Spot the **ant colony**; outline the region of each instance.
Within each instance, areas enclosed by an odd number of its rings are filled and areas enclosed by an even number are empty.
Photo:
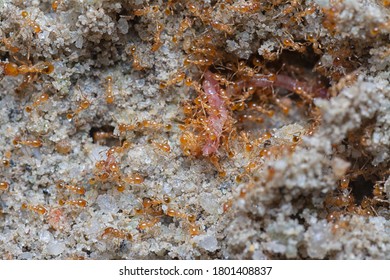
[[[329,1],[329,7],[321,7],[311,1],[204,1],[126,1],[117,6],[103,0],[99,9],[90,3],[77,3],[90,9],[78,9],[74,30],[62,32],[71,39],[63,39],[57,24],[77,13],[68,1],[55,1],[17,9],[14,20],[10,17],[0,35],[0,78],[8,90],[0,102],[15,102],[15,108],[4,108],[4,135],[0,183],[1,200],[26,221],[45,223],[63,239],[72,234],[71,228],[85,228],[84,222],[100,212],[95,235],[86,239],[116,245],[117,253],[129,243],[142,242],[155,236],[170,242],[175,238],[165,237],[174,230],[184,236],[179,242],[191,244],[192,251],[201,237],[215,230],[224,235],[218,226],[235,217],[238,211],[248,213],[257,200],[257,193],[268,194],[286,179],[283,167],[291,165],[297,152],[309,151],[321,127],[324,109],[317,104],[324,104],[356,81],[362,61],[357,58],[357,46],[340,43],[335,39],[340,32],[339,20],[344,8],[343,1]],[[371,158],[369,146],[375,132],[374,119],[362,121],[362,128],[349,131],[340,142],[328,144],[333,156],[349,163],[341,175],[327,178],[335,183],[317,201],[317,215],[332,225],[334,234],[349,228],[348,218],[356,215],[364,217],[381,216],[381,209],[389,206],[384,184],[389,173],[382,165],[371,166],[367,159]],[[252,29],[258,17],[267,18],[272,16],[280,31],[273,33],[267,29],[256,33],[242,33],[245,28]],[[370,38],[378,38],[388,31],[388,24],[379,23],[358,31]],[[285,200],[286,188],[272,195],[271,208]],[[318,30],[306,27],[319,16]],[[255,43],[250,44],[243,39],[252,36]],[[382,6],[389,7],[388,1],[379,1]],[[103,20],[113,23],[102,25]]]

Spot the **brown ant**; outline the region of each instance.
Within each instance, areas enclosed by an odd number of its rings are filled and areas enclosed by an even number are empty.
[[[157,23],[156,29],[156,33],[154,35],[154,43],[151,49],[154,53],[155,52],[164,44],[161,41],[161,40],[160,36],[162,32],[164,27],[161,23]]]
[[[288,38],[284,38],[282,41],[283,48],[286,49],[303,53],[306,51],[306,47],[303,44],[294,42],[292,39]]]
[[[170,217],[182,219],[188,222],[188,230],[190,235],[193,236],[199,235],[201,231],[200,230],[199,226],[198,226],[195,224],[196,220],[196,216],[191,214],[192,215],[188,215],[179,211],[176,210],[170,207],[168,207],[168,209],[166,211],[166,215]]]
[[[158,217],[154,217],[154,218],[144,221],[146,220],[141,220],[138,225],[137,228],[137,229],[141,231],[152,227],[159,222],[159,218]]]
[[[39,25],[33,20],[29,17],[29,13],[27,11],[23,11],[22,10],[21,15],[25,20],[28,25],[33,29],[34,33],[40,33],[42,31]]]
[[[28,209],[40,215],[43,215],[47,213],[47,209],[41,205],[29,205],[25,203],[23,203],[21,207],[23,209]]]
[[[216,20],[215,20],[211,22],[211,26],[215,29],[226,33],[226,34],[230,35],[234,33],[234,29],[229,25],[228,24],[224,24]]]
[[[63,140],[58,141],[55,146],[57,152],[63,155],[69,154],[70,153],[72,148],[70,144],[67,140],[63,139]]]
[[[38,107],[49,100],[49,95],[46,93],[42,93],[36,98],[32,105],[33,106],[26,106],[25,110],[26,110],[27,113],[31,113],[33,110],[34,109]]]
[[[85,208],[87,205],[88,204],[86,200],[82,199],[74,199],[66,200],[60,199],[58,202],[60,203],[58,204],[62,206],[66,204],[75,206],[83,208]]]
[[[34,65],[22,65],[18,66],[18,65],[12,62],[0,62],[0,65],[3,66],[3,71],[6,76],[13,76],[24,75],[25,77],[23,84],[24,85],[34,80],[35,79],[37,74],[44,74],[48,75],[52,73],[54,70],[54,66],[49,62],[40,62]]]
[[[173,36],[172,40],[175,44],[176,43],[178,38],[181,38],[183,34],[186,30],[192,26],[192,22],[190,18],[189,17],[185,17],[180,23],[178,30],[178,32]]]
[[[107,158],[115,154],[122,154],[127,150],[130,148],[131,144],[129,141],[125,140],[124,142],[123,140],[122,146],[118,146],[112,147],[106,151],[106,154]]]
[[[23,82],[19,86],[17,90],[21,90],[25,88],[28,84],[36,80],[39,74],[43,74],[48,75],[54,71],[54,67],[52,63],[44,61],[43,62],[39,62],[34,65],[32,63],[29,59],[30,55],[30,51],[28,51],[26,62],[19,60],[17,57],[13,56],[14,60],[20,64],[12,62],[0,62],[0,66],[2,66],[4,75],[14,77],[21,75],[25,76],[24,77]],[[12,53],[16,53],[19,49],[15,47],[13,47],[9,41],[9,39],[3,38],[2,40],[8,50]]]
[[[251,13],[251,14],[255,13],[259,11],[261,7],[261,4],[253,1],[248,2],[250,3],[245,2],[242,5],[234,6],[229,7],[228,9],[238,12],[243,13]]]
[[[181,83],[185,78],[185,73],[183,72],[179,72],[171,79],[166,82],[161,82],[160,85],[160,89],[163,89],[172,85]]]
[[[20,145],[27,146],[33,148],[38,148],[42,147],[43,144],[41,140],[37,139],[33,140],[21,140],[20,137],[15,137],[13,141],[13,144],[16,145]]]
[[[73,120],[72,119],[83,111],[89,108],[91,104],[91,103],[87,98],[83,96],[83,98],[79,103],[77,107],[73,113],[68,113],[66,116],[69,121]]]
[[[122,230],[117,229],[112,227],[107,227],[104,231],[100,238],[102,238],[106,236],[110,236],[116,238],[125,239],[131,241],[133,238],[131,234],[131,233],[126,232]]]
[[[145,70],[146,67],[141,64],[141,61],[136,53],[136,47],[134,46],[130,46],[129,51],[130,49],[130,55],[132,56],[133,60],[133,61],[132,65],[134,69],[138,71],[142,71]]]
[[[133,14],[136,16],[143,16],[148,14],[152,12],[155,13],[157,13],[159,10],[159,6],[157,5],[152,5],[154,6],[149,6],[139,9],[135,9],[133,10]]]
[[[9,187],[9,183],[5,181],[1,181],[0,184],[0,190],[4,191],[8,189]]]
[[[104,144],[109,139],[116,138],[118,137],[114,135],[113,132],[109,131],[94,131],[92,136],[94,144],[95,143]]]
[[[153,141],[152,144],[158,149],[166,153],[170,153],[171,149],[170,145],[169,145],[168,141],[159,142]]]
[[[133,173],[135,174],[132,174],[128,176],[123,178],[124,181],[130,184],[136,184],[134,185],[141,184],[144,182],[144,177],[141,175],[137,173]]]
[[[58,8],[62,3],[62,0],[56,0],[54,1],[53,1],[51,6],[53,11],[56,12],[57,12]]]
[[[319,55],[321,55],[323,53],[322,50],[322,45],[318,42],[318,38],[315,37],[314,34],[310,33],[305,35],[306,39],[306,40],[310,42],[315,53]]]
[[[85,193],[85,189],[83,187],[79,186],[65,184],[65,182],[61,181],[60,180],[57,184],[57,188],[61,189],[65,188],[72,192],[77,194],[84,195]]]

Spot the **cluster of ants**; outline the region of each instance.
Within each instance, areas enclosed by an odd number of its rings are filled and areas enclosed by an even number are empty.
[[[187,55],[183,62],[184,69],[179,70],[170,80],[160,84],[161,89],[181,83],[192,88],[195,94],[193,99],[183,102],[183,112],[186,118],[181,126],[183,132],[180,138],[181,149],[186,156],[207,158],[213,163],[221,176],[225,176],[226,172],[219,162],[223,154],[222,147],[229,157],[234,157],[235,151],[231,147],[231,143],[238,138],[244,145],[244,151],[250,153],[256,150],[256,154],[245,168],[244,173],[237,176],[237,182],[241,182],[242,178],[249,177],[252,171],[262,166],[265,158],[273,158],[281,156],[283,148],[292,154],[304,133],[307,137],[313,134],[320,122],[320,115],[313,103],[314,97],[327,99],[336,94],[328,90],[328,80],[335,82],[356,68],[357,63],[353,59],[353,50],[345,45],[323,47],[314,34],[305,34],[306,43],[296,42],[290,35],[280,39],[281,51],[265,54],[260,59],[257,55],[250,61],[232,61],[227,53],[217,47],[219,38],[216,34],[221,31],[226,37],[234,32],[233,26],[211,20],[213,10],[209,7],[205,8],[198,4],[188,2],[186,5],[192,16],[184,18],[180,24],[178,33],[173,38],[174,44],[179,41],[185,31],[191,27],[196,17],[211,28],[189,43],[183,38],[183,48]],[[281,113],[287,117],[293,105],[297,107],[306,107],[304,114],[312,120],[302,133],[292,135],[291,142],[280,145],[270,145],[271,133],[267,131],[252,139],[251,133],[240,129],[249,123],[254,123],[257,130],[261,131],[261,124]],[[339,216],[343,209],[345,214],[354,214],[366,216],[376,215],[375,209],[379,206],[387,203],[384,192],[383,182],[374,184],[373,198],[365,197],[361,202],[357,202],[352,193],[352,187],[346,187],[345,182],[339,184],[342,189],[330,194],[325,201],[325,209],[330,213],[329,217]],[[315,54],[320,55],[326,51],[334,57],[332,65],[326,69],[319,61],[313,69],[320,75],[316,76],[310,74],[302,67],[285,63],[280,69],[272,71],[272,63],[279,62],[283,51],[306,54],[310,46]],[[299,24],[305,16],[319,12],[318,6],[310,6],[303,10],[299,9],[299,1],[291,1],[290,6],[281,11],[280,16],[291,15],[289,24]],[[337,18],[342,9],[341,1],[331,1],[332,8],[320,10],[324,13],[323,26],[333,34],[337,33]],[[238,7],[227,1],[220,4],[219,8],[242,13],[249,13],[267,9],[257,1],[248,1],[247,5]],[[202,82],[198,82],[185,75],[192,67],[202,71]],[[255,185],[250,184],[240,190],[239,197],[244,198],[248,190]],[[371,36],[377,36],[381,27],[375,26],[370,31]],[[272,179],[275,172],[274,168],[268,167],[268,180]],[[229,210],[233,202],[229,199],[223,206],[224,211]],[[387,2],[383,0],[383,5],[388,6]],[[335,222],[331,217],[328,221]]]
[[[184,221],[183,222],[183,226],[186,226],[188,231],[191,236],[195,236],[201,234],[201,229],[196,223],[196,215],[192,214],[187,214],[178,210],[171,206],[171,198],[164,194],[162,200],[148,197],[144,197],[140,206],[134,208],[132,215],[135,217],[140,217],[137,228],[140,232],[144,231],[156,225],[163,218],[169,217]],[[132,240],[133,238],[132,234],[126,231],[111,227],[107,227],[104,231],[101,237],[109,236],[122,239]]]
[[[349,225],[347,221],[341,219],[342,216],[348,214],[356,214],[362,216],[378,216],[377,209],[381,207],[388,207],[389,202],[386,198],[384,183],[384,181],[380,181],[373,179],[376,183],[372,186],[371,193],[365,192],[361,197],[354,195],[354,192],[359,191],[359,181],[361,181],[365,188],[370,189],[366,184],[371,184],[370,181],[365,181],[371,177],[375,178],[376,176],[370,168],[363,168],[359,170],[351,170],[338,182],[338,186],[336,190],[326,195],[324,202],[324,206],[327,212],[327,220],[333,223],[333,229],[336,230],[340,228],[348,229]],[[353,185],[357,183],[357,187]]]
[[[2,75],[12,77],[23,76],[22,82],[16,90],[16,92],[21,91],[27,87],[30,84],[37,80],[39,75],[48,75],[54,72],[54,67],[51,62],[43,61],[34,64],[31,62],[28,54],[26,59],[19,58],[19,53],[20,49],[13,44],[13,40],[3,35],[0,38],[0,44],[4,45],[5,49],[13,59],[13,62],[9,61],[4,62],[0,60],[0,67],[2,67]],[[42,31],[40,26],[32,19],[27,11],[23,11],[20,13],[21,21],[21,26],[20,31],[23,28],[30,28],[33,34],[37,34]],[[38,148],[42,146],[42,141],[39,139],[21,139],[19,136],[14,138],[13,144],[17,146],[25,146],[33,148]],[[46,209],[42,205],[31,206],[33,205],[22,204],[22,208],[24,209],[28,208],[35,212],[43,214],[46,213]],[[4,168],[9,168],[11,165],[11,159],[12,155],[11,151],[7,151],[2,161]],[[34,108],[48,100],[48,95],[44,93],[34,101],[32,105]],[[5,191],[9,189],[10,183],[6,181],[0,181],[0,190]],[[26,107],[26,112],[30,112],[34,109],[30,106]],[[16,38],[18,33],[13,36]]]
[[[240,183],[243,177],[251,177],[251,173],[267,158],[276,157],[281,154],[280,150],[286,148],[292,153],[300,141],[302,134],[292,135],[289,144],[271,145],[272,133],[261,125],[272,120],[277,115],[288,116],[293,108],[303,108],[304,114],[313,120],[304,133],[312,135],[321,120],[313,103],[313,98],[330,98],[326,79],[339,80],[345,70],[355,67],[351,61],[352,51],[343,46],[324,49],[316,35],[311,33],[305,36],[306,42],[296,41],[290,33],[278,39],[281,48],[274,52],[264,52],[262,56],[254,56],[247,60],[238,60],[219,47],[221,38],[232,35],[235,30],[234,26],[214,19],[213,14],[225,12],[247,14],[271,11],[279,6],[283,7],[278,16],[288,19],[285,24],[285,28],[301,24],[305,17],[321,11],[314,4],[303,9],[299,1],[289,1],[289,5],[284,5],[278,0],[268,2],[252,0],[239,5],[231,1],[219,1],[213,6],[191,1],[168,0],[164,5],[152,5],[133,9],[130,18],[149,17],[155,19],[172,15],[179,9],[186,9],[187,13],[178,25],[177,33],[172,36],[172,44],[181,46],[186,55],[182,68],[167,81],[161,81],[159,87],[161,92],[174,85],[185,85],[191,89],[194,98],[182,102],[184,120],[179,127],[182,131],[179,144],[185,156],[210,160],[222,177],[227,174],[220,162],[224,154],[233,159],[235,155],[232,143],[238,139],[243,151],[251,156],[251,160],[242,173],[235,178]],[[173,126],[152,120],[142,120],[132,124],[117,122],[117,130],[123,140],[120,145],[111,147],[105,151],[103,158],[95,163],[89,185],[104,184],[114,185],[119,192],[124,192],[127,186],[144,184],[144,176],[137,173],[129,175],[122,172],[121,159],[132,146],[126,135],[131,132],[145,133],[169,131]],[[162,199],[144,197],[140,207],[133,208],[133,216],[141,218],[136,229],[143,231],[156,225],[163,218],[170,217],[180,220],[192,236],[200,234],[201,230],[194,214],[188,214],[172,207],[171,199],[165,194]],[[12,77],[23,76],[23,80],[18,88],[19,92],[38,80],[39,76],[50,75],[55,70],[52,62],[45,61],[31,62],[28,54],[26,61],[20,58],[19,51],[10,38],[3,37],[1,40],[13,61],[0,62],[4,75]],[[325,200],[325,207],[329,213],[329,220],[334,221],[341,208],[360,215],[371,215],[375,213],[375,206],[384,201],[384,190],[381,184],[374,185],[374,198],[366,198],[357,207],[346,179],[340,183],[339,194],[332,194]],[[335,56],[330,69],[317,64],[315,68],[319,76],[312,75],[302,66],[289,64],[282,59],[283,52],[306,54],[310,48],[317,56],[327,51]],[[86,188],[61,181],[57,183],[58,190],[68,190],[72,195],[58,201],[60,206],[87,207],[88,203],[83,197]],[[332,8],[322,11],[324,15],[323,26],[331,32],[337,32],[336,24],[338,15],[342,8],[337,2]],[[151,52],[157,52],[165,42],[161,41],[165,26],[156,19],[154,32],[151,36]],[[148,71],[135,45],[128,45],[126,49],[135,71]],[[115,105],[115,82],[113,76],[106,76],[104,80],[105,101],[108,106]],[[43,91],[24,109],[28,114],[37,110],[51,99],[49,93]],[[130,232],[108,226],[100,236],[131,240],[133,236]],[[67,120],[73,120],[90,107],[91,101],[83,96],[76,108],[66,115]],[[15,138],[12,144],[38,149],[43,145],[43,140]],[[41,33],[41,27],[23,10],[21,16],[25,27],[30,28],[33,34]],[[21,207],[46,216],[49,210],[43,205],[31,205],[23,203]],[[93,134],[93,141],[97,143],[115,137],[111,132],[98,131]],[[71,148],[65,140],[56,143],[56,150],[61,154],[68,154]],[[172,149],[167,141],[160,142],[152,141],[153,145],[162,152],[169,153]],[[186,35],[194,31],[193,27],[200,24],[206,27],[203,33],[193,39]],[[64,1],[52,1],[52,9],[55,13],[67,8]],[[223,204],[224,213],[232,207],[232,199]],[[4,191],[9,188],[9,182],[1,181],[0,190]],[[239,197],[244,198],[251,185],[241,189]],[[275,170],[271,166],[268,170],[268,180],[272,179]],[[244,127],[255,127],[259,134],[246,131]],[[9,165],[9,157],[3,160],[3,166]],[[197,80],[191,73],[201,73]]]

